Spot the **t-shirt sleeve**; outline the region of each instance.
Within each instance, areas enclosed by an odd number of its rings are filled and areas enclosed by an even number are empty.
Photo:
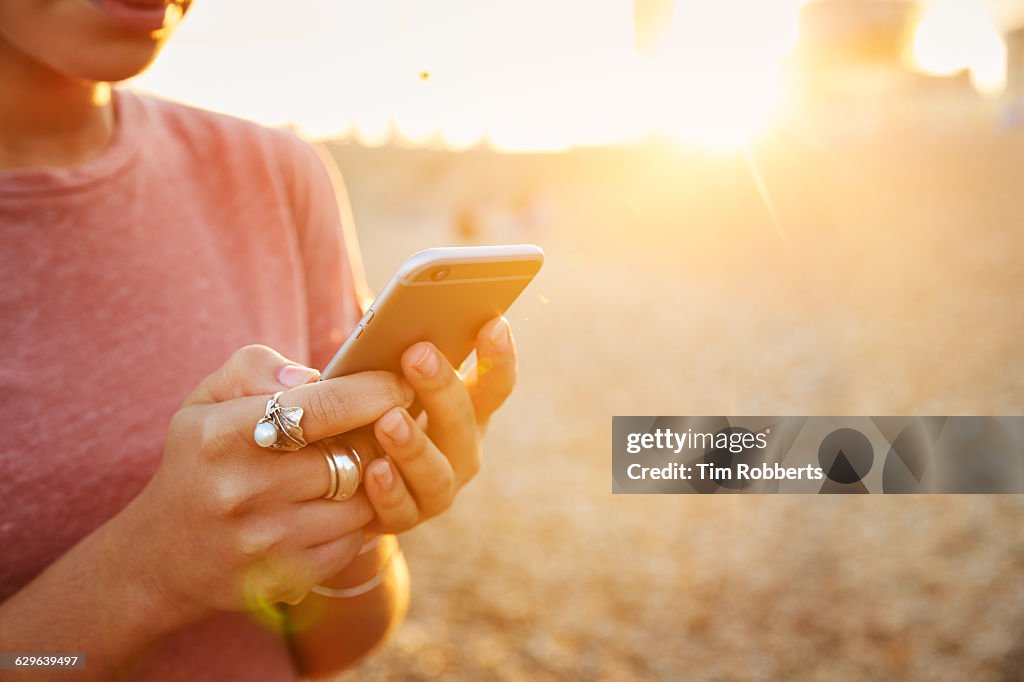
[[[318,369],[324,367],[361,317],[370,297],[363,270],[350,205],[340,173],[326,151],[292,138],[294,153],[294,172],[289,179],[296,219],[300,254],[304,268],[308,318],[310,365]]]

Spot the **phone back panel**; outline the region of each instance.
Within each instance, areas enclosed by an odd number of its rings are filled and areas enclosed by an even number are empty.
[[[420,341],[431,341],[457,369],[475,346],[476,335],[487,321],[503,314],[529,283],[541,264],[540,256],[532,261],[506,262],[434,263],[410,273],[396,275],[368,310],[356,330],[347,340],[323,373],[323,379],[370,370],[400,371],[400,357],[407,348]],[[435,282],[430,276],[442,269],[450,273],[450,278]]]

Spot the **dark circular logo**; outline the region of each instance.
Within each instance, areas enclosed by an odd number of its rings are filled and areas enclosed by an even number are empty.
[[[851,484],[862,480],[871,470],[874,458],[873,448],[868,438],[862,433],[854,429],[842,428],[831,432],[822,442],[819,447],[818,460],[828,479],[841,484]]]

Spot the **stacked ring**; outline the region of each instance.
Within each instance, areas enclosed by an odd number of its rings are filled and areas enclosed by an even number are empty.
[[[322,497],[326,499],[331,499],[337,493],[339,485],[339,474],[337,465],[331,452],[327,447],[317,443],[317,445],[324,457],[329,467],[329,484],[327,493]]]
[[[327,493],[321,496],[325,499],[340,501],[348,499],[354,495],[361,481],[362,465],[358,453],[349,444],[334,441],[334,445],[344,449],[344,452],[336,452],[326,441],[320,441],[315,444],[324,456],[329,468],[329,484]]]

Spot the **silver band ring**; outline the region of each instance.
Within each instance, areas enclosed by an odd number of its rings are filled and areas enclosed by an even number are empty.
[[[339,473],[337,465],[333,456],[328,448],[320,443],[315,443],[323,455],[329,467],[329,484],[327,493],[322,496],[323,498],[330,499],[337,493],[339,486]]]
[[[297,407],[285,407],[279,404],[278,400],[284,391],[279,391],[270,398],[267,403],[264,416],[258,421],[254,431],[254,441],[262,447],[290,451],[297,451],[308,444],[303,437],[303,430],[300,424],[304,409]]]
[[[356,450],[346,443],[335,440],[330,444],[324,441],[315,442],[327,461],[330,478],[328,490],[322,497],[329,500],[343,501],[353,496],[361,483],[362,469],[362,463]]]

